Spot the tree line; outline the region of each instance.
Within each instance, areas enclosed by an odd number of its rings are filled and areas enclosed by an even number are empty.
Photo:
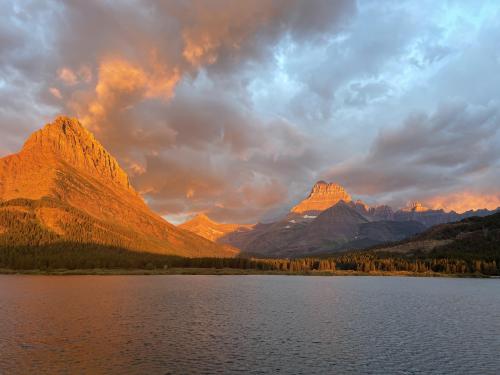
[[[450,274],[471,274],[500,275],[499,260],[485,260],[478,259],[471,261],[460,259],[437,258],[433,259],[408,259],[397,257],[380,257],[374,254],[358,254],[354,253],[325,258],[273,259],[249,258],[189,258],[125,250],[113,246],[64,242],[37,246],[0,246],[0,268],[25,270],[86,269],[108,268],[113,269],[154,269],[177,268],[227,268],[249,270],[272,271],[278,271],[290,273],[325,272],[333,272],[339,270],[365,272],[394,272],[403,271],[417,273],[425,273],[432,272]]]

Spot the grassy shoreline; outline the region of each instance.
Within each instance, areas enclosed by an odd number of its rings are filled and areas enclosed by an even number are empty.
[[[473,278],[492,278],[491,276],[480,274],[448,274],[432,272],[428,272],[420,273],[404,271],[392,272],[386,272],[374,271],[370,272],[339,270],[333,271],[317,271],[295,272],[265,270],[247,269],[223,268],[170,268],[166,269],[82,269],[26,270],[0,269],[0,275],[58,275],[62,276],[81,275],[111,276],[116,275],[199,275],[239,275],[243,276],[250,275],[271,275],[294,276],[394,276],[417,277]]]

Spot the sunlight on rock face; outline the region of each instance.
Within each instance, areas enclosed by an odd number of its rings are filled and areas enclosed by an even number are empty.
[[[129,182],[128,176],[115,159],[77,119],[61,116],[30,136],[20,153],[0,159],[0,202],[14,202],[9,209],[3,208],[0,223],[8,224],[12,231],[10,240],[17,236],[17,241],[29,241],[34,238],[37,246],[62,241],[66,242],[104,244],[130,250],[158,253],[174,253],[191,256],[234,256],[238,251],[226,246],[219,246],[180,231],[151,211]],[[37,236],[26,235],[28,222],[37,222]],[[15,217],[18,205],[27,215]]]
[[[346,202],[351,202],[351,197],[342,186],[334,183],[327,183],[323,181],[320,181],[315,184],[307,198],[294,207],[292,208],[292,212],[300,214],[322,211],[334,205],[338,202],[342,200]]]

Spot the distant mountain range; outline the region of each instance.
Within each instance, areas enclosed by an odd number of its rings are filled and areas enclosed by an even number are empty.
[[[204,215],[196,217],[179,226],[222,244],[229,244],[248,254],[276,257],[294,257],[329,252],[336,252],[348,249],[361,249],[378,244],[401,240],[421,232],[430,226],[459,220],[473,216],[486,216],[496,211],[483,210],[469,211],[461,214],[439,210],[428,209],[418,202],[413,203],[408,207],[395,211],[387,205],[370,207],[360,200],[354,201],[344,188],[338,184],[319,181],[313,187],[308,197],[292,208],[285,217],[273,223],[252,225],[220,224],[213,221]]]
[[[117,162],[91,134],[77,120],[64,117],[60,117],[32,135],[19,153],[0,159],[0,248],[45,246],[58,243],[112,246],[121,249],[195,257],[234,257],[239,251],[230,246],[217,244],[192,232],[181,230],[151,211],[130,184],[127,176]]]

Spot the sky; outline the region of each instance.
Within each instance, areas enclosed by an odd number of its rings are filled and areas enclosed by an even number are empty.
[[[307,194],[313,184],[320,179],[342,184],[354,198],[359,198],[370,204],[389,204],[397,208],[417,199],[428,207],[461,210],[500,207],[500,2],[494,1],[246,0],[154,0],[0,1],[0,157],[18,151],[29,134],[61,114],[77,117],[118,160],[136,188],[154,210],[176,224],[201,211],[218,221],[249,223],[277,218]]]

